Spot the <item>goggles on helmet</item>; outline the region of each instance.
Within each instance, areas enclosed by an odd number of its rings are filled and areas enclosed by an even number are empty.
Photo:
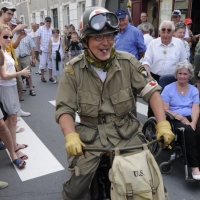
[[[89,23],[89,27],[94,30],[96,31],[100,31],[104,29],[105,27],[115,29],[118,27],[119,21],[117,17],[114,13],[109,13],[110,12],[106,13],[100,13],[96,15],[95,15],[90,19]]]

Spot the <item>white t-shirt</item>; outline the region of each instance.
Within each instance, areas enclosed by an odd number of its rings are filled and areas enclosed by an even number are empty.
[[[187,26],[186,25],[186,30],[184,38],[190,38],[189,33]]]
[[[91,67],[95,70],[102,82],[104,82],[106,78],[107,72],[104,72],[101,68],[97,68],[91,65]]]
[[[147,49],[149,43],[153,40],[153,37],[148,34],[150,33],[145,34],[143,35],[144,39],[144,43],[145,43]]]
[[[7,53],[4,53],[5,58],[6,72],[9,73],[14,73],[16,72],[14,64],[15,64],[14,60],[11,56],[10,53],[6,52]],[[0,85],[3,86],[12,86],[16,85],[16,78],[14,78],[7,80],[3,80],[0,76]]]

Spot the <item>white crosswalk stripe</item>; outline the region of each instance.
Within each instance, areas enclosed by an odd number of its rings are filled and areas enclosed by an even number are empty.
[[[35,178],[42,176],[62,170],[64,170],[64,168],[53,155],[43,143],[22,118],[20,118],[20,121],[18,121],[17,125],[26,129],[22,132],[21,133],[17,133],[17,142],[20,144],[35,144],[33,145],[29,145],[28,148],[23,149],[22,152],[27,155],[29,156],[28,160],[26,160],[27,165],[25,170],[20,170],[16,167],[15,167],[17,172],[19,176],[22,181],[26,181]]]

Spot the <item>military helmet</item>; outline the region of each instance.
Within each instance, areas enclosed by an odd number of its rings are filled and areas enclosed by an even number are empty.
[[[106,9],[101,7],[91,7],[86,10],[81,17],[80,24],[79,22],[79,27],[80,35],[81,39],[85,38],[87,35],[94,34],[101,34],[114,33],[119,31],[118,27],[119,23],[119,21],[117,17],[114,13],[110,12]]]

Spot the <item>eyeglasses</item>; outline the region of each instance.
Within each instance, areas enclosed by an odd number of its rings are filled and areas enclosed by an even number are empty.
[[[4,34],[3,39],[9,39],[7,38],[12,39],[13,39],[13,36],[9,36],[5,35]]]
[[[164,33],[167,32],[168,34],[172,32],[172,29],[161,28],[163,29],[160,30]]]
[[[12,16],[14,16],[14,14],[9,12],[5,12],[9,15]]]
[[[97,41],[99,42],[103,40],[105,36],[108,41],[112,41],[114,38],[114,34],[112,33],[110,34],[102,35],[104,34],[100,35],[89,35],[92,37]]]

